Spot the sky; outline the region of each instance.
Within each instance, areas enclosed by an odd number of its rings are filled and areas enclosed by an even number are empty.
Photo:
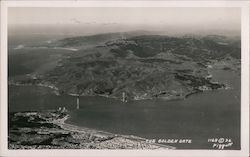
[[[161,30],[168,27],[190,30],[188,29],[197,30],[201,29],[206,30],[240,30],[240,8],[22,8],[18,8],[9,8],[8,13],[8,22],[9,26],[32,25],[55,25],[59,26],[68,25],[79,25],[89,27],[99,26],[119,29],[119,27],[130,29],[148,29]]]

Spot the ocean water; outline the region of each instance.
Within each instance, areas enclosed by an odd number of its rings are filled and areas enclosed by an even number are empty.
[[[208,139],[221,137],[231,139],[234,144],[228,149],[240,149],[240,76],[230,71],[220,70],[212,71],[214,79],[229,84],[232,88],[228,90],[219,90],[200,93],[192,95],[184,100],[179,100],[169,101],[157,99],[150,100],[132,101],[125,103],[112,99],[96,96],[86,96],[80,98],[80,109],[76,111],[76,98],[68,95],[57,96],[51,89],[43,87],[31,86],[14,86],[10,85],[8,91],[8,106],[9,112],[28,111],[36,111],[52,109],[56,109],[60,107],[66,107],[70,112],[70,118],[67,123],[76,125],[110,132],[118,134],[134,135],[151,139],[162,140],[175,139],[192,139],[192,144],[183,144],[177,143],[168,145],[174,146],[178,149],[212,149],[213,144],[208,142]],[[8,74],[12,76],[31,73],[38,61],[31,65],[24,64],[27,57],[25,57],[29,50],[27,49],[20,49],[14,50],[12,49],[9,54],[22,52],[15,60],[8,60],[14,64],[8,69],[12,72]],[[23,44],[23,38],[15,38],[16,42],[10,41],[15,44],[10,46],[11,49]],[[42,55],[49,57],[51,53],[59,50],[50,50]],[[44,50],[37,50],[37,54],[44,52]],[[42,58],[39,56],[34,56],[34,58]],[[29,37],[26,41],[31,41]]]
[[[92,128],[118,134],[134,135],[151,139],[192,139],[192,144],[182,144],[178,143],[169,145],[177,147],[179,149],[212,149],[212,143],[206,142],[211,138],[230,138],[233,142],[233,146],[229,149],[240,149],[240,77],[230,71],[214,71],[215,78],[228,83],[233,88],[228,90],[218,90],[205,92],[193,95],[184,100],[179,100],[169,101],[157,99],[150,100],[132,101],[125,103],[113,99],[96,96],[86,96],[80,98],[80,109],[76,111],[76,98],[71,96],[57,96],[48,88],[32,86],[9,86],[9,111],[19,111],[56,109],[59,107],[65,107],[70,110],[71,118],[66,122],[74,125]]]

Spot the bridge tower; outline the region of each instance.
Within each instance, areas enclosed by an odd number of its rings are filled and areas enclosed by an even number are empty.
[[[77,96],[76,105],[76,109],[78,110],[80,106],[79,103],[80,105],[80,100],[79,96]]]

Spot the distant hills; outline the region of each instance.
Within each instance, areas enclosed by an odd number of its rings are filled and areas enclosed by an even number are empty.
[[[63,56],[55,68],[45,73],[34,80],[23,80],[22,83],[34,83],[50,84],[57,87],[60,93],[83,95],[101,95],[114,98],[121,99],[124,92],[129,100],[149,99],[154,98],[175,99],[184,98],[190,94],[206,90],[212,90],[226,87],[223,84],[212,82],[208,71],[208,66],[214,62],[218,62],[223,61],[232,63],[241,58],[240,40],[236,38],[231,38],[213,35],[201,37],[202,36],[189,36],[175,37],[159,35],[154,35],[150,32],[128,32],[99,34],[91,36],[86,36],[72,37],[47,43],[46,47],[50,48],[52,47],[75,48],[79,50]]]
[[[240,58],[240,39],[237,38],[214,35],[209,35],[204,37],[198,36],[191,36],[175,37],[156,35],[150,35],[154,32],[142,31],[136,31],[134,32],[122,32],[114,33],[100,34],[89,36],[83,36],[67,38],[54,42],[49,46],[66,47],[75,47],[82,48],[91,46],[120,46],[121,50],[131,50],[136,54],[142,57],[149,56],[153,56],[163,51],[167,51],[175,54],[186,55],[190,57],[201,58],[199,57],[216,59],[219,57],[223,57],[228,54],[235,58]],[[112,50],[119,53],[120,51]]]

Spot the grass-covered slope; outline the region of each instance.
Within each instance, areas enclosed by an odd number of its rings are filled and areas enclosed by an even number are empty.
[[[26,80],[21,83],[37,83],[50,84],[57,87],[60,93],[64,93],[82,95],[103,95],[120,99],[125,92],[127,98],[134,100],[161,97],[167,99],[184,98],[191,93],[199,92],[199,91],[216,89],[224,87],[222,84],[211,82],[208,71],[208,65],[213,61],[219,61],[228,58],[240,59],[240,48],[236,41],[227,39],[228,38],[217,36],[195,37],[174,37],[154,35],[144,35],[138,36],[126,34],[121,38],[119,33],[105,34],[92,36],[69,38],[64,39],[52,44],[62,47],[81,47],[79,50],[68,54],[61,59],[55,68],[45,73],[35,80]],[[89,44],[96,45],[88,48],[83,47]]]

